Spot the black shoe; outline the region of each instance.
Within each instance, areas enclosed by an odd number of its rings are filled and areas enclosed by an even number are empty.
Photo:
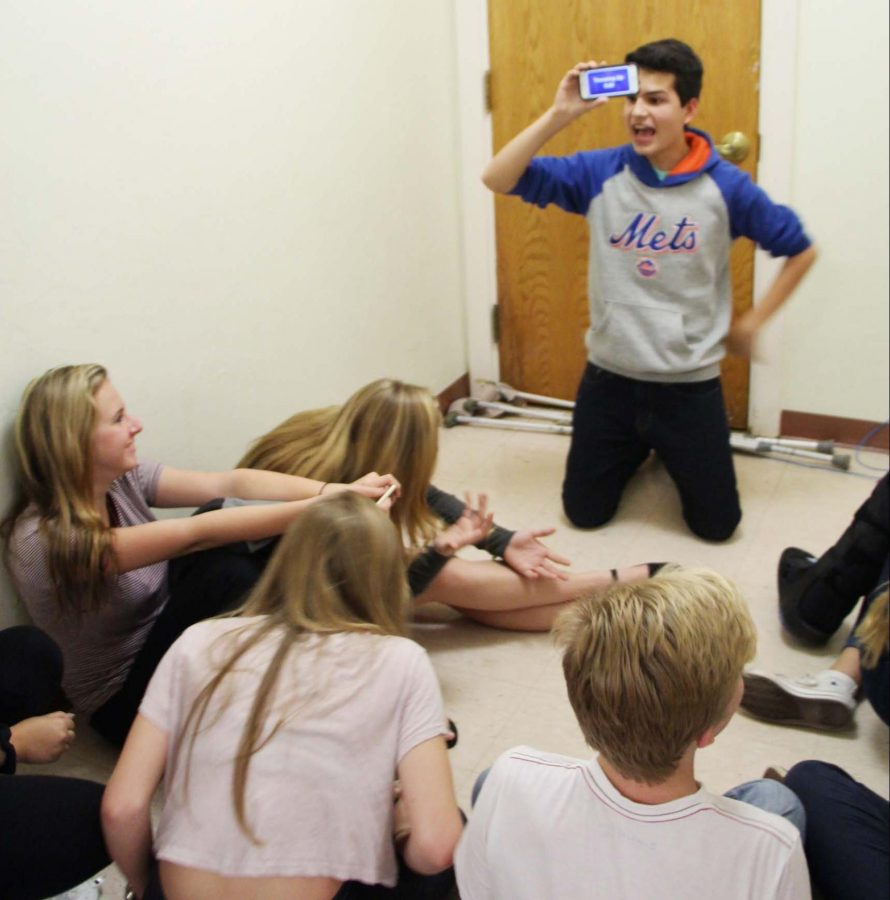
[[[815,646],[824,645],[833,634],[827,633],[805,621],[800,614],[800,602],[803,595],[817,578],[817,558],[803,550],[790,546],[783,551],[778,566],[778,586],[780,618],[785,629],[793,636],[802,642]]]

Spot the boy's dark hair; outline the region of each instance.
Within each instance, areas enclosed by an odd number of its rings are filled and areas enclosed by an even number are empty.
[[[703,65],[700,59],[690,46],[676,39],[665,39],[642,45],[625,56],[625,63],[634,63],[640,67],[655,71],[675,74],[675,88],[681,103],[684,107],[691,99],[700,97],[702,87]]]

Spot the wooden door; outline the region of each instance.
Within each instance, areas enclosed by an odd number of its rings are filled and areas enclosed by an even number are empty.
[[[717,143],[726,132],[741,131],[751,139],[752,149],[741,167],[756,177],[760,30],[760,3],[754,0],[489,0],[489,18],[494,149],[498,149],[549,107],[561,76],[578,61],[592,58],[621,63],[627,51],[652,40],[673,36],[690,44],[702,59],[705,71],[701,104],[693,125],[709,132]],[[500,378],[521,390],[573,399],[585,363],[584,334],[589,322],[586,279],[588,245],[586,220],[552,207],[542,211],[513,197],[496,197],[497,272],[500,325]],[[574,122],[545,146],[542,153],[558,155],[627,143],[620,98]],[[749,367],[746,360],[728,356],[723,364],[724,393],[733,428],[747,426]],[[754,246],[749,240],[739,239],[732,250],[734,315],[751,307]]]

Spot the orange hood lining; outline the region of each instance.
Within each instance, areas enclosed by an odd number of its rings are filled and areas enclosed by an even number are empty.
[[[689,152],[668,174],[672,176],[694,173],[702,169],[710,156],[711,147],[707,139],[695,133],[687,132],[686,136]]]

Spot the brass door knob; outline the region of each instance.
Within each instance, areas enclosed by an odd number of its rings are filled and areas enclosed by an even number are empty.
[[[746,158],[750,150],[751,143],[748,137],[742,132],[734,131],[724,135],[721,141],[715,145],[717,152],[724,158],[734,163],[740,163]]]

